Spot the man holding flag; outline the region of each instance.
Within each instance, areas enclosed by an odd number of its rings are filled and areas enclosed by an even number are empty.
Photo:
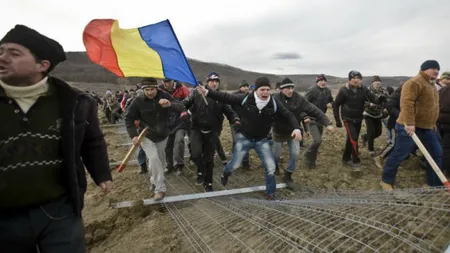
[[[134,145],[137,143],[139,134],[135,126],[134,122],[139,120],[139,127],[141,132],[146,126],[149,129],[145,139],[142,141],[141,146],[149,160],[148,167],[151,173],[152,183],[155,193],[154,199],[159,200],[163,199],[165,195],[166,189],[164,181],[165,155],[165,150],[169,133],[168,123],[171,110],[181,113],[184,109],[183,104],[173,99],[168,93],[158,90],[158,85],[156,79],[152,78],[144,78],[141,84],[145,96],[139,96],[134,99],[127,111],[125,118],[125,124],[129,135]]]

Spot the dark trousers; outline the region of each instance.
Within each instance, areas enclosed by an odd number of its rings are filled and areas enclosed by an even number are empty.
[[[36,207],[25,210],[10,212],[4,212],[0,211],[0,252],[5,253],[34,253],[38,252],[45,253],[86,253],[84,238],[84,227],[81,217],[75,215],[73,207],[66,196],[55,201]]]
[[[445,174],[450,175],[450,132],[444,131],[440,131],[441,140],[442,152],[443,150],[442,159],[442,169]]]
[[[197,168],[197,173],[204,176],[204,184],[206,185],[212,182],[213,171],[214,165],[214,157],[215,149],[217,134],[216,132],[203,133],[196,129],[192,129],[190,134],[191,148],[191,157]]]
[[[368,148],[369,151],[374,151],[374,142],[376,138],[377,138],[381,135],[382,131],[382,125],[381,118],[373,118],[366,116],[365,119],[367,131],[366,140],[367,140]]]
[[[395,125],[396,132],[396,139],[394,149],[390,155],[389,155],[384,167],[382,178],[383,182],[394,185],[398,168],[403,160],[410,154],[412,149],[415,145],[413,139],[407,134],[403,125],[397,124]],[[416,128],[416,134],[438,166],[441,166],[442,152],[439,140],[438,134],[434,131],[430,129],[426,129]],[[430,165],[427,163],[426,179],[429,186],[440,186],[442,184]]]
[[[358,144],[358,138],[360,133],[362,122],[361,120],[343,120],[344,124],[347,134],[347,138],[344,151],[343,158],[344,161],[349,161],[351,160],[356,164],[360,163]]]
[[[215,147],[218,155],[222,161],[228,160],[227,159],[227,158],[222,146],[220,138],[221,130],[216,136],[215,134],[216,138],[216,142]]]

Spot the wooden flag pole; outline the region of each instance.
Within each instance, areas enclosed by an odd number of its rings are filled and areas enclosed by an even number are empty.
[[[133,145],[130,149],[125,157],[117,168],[117,172],[119,172],[119,173],[123,171],[127,165],[130,159],[136,150],[140,145],[143,139],[146,135],[148,131],[148,127],[145,127],[138,137],[137,143]]]

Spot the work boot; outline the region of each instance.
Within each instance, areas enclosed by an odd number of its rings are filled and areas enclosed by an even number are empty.
[[[212,192],[213,190],[213,188],[211,183],[209,183],[204,186],[204,191],[207,192]]]
[[[353,172],[361,172],[361,164],[359,163],[354,163],[352,167],[353,168]]]
[[[204,175],[201,173],[199,173],[197,174],[196,185],[202,185],[204,181]]]
[[[146,163],[144,163],[144,164],[140,166],[140,170],[141,169],[139,174],[143,175],[144,174],[148,173],[148,168]]]
[[[232,174],[229,172],[223,172],[223,175],[221,177],[221,184],[224,186],[226,186],[228,181],[228,177]]]
[[[164,172],[168,174],[169,174],[174,171],[175,171],[175,169],[173,165],[167,165]]]
[[[388,191],[393,191],[393,186],[390,184],[386,183],[382,181],[380,181],[380,186],[381,186],[383,190]]]
[[[279,166],[277,165],[275,170],[274,175],[279,176],[277,175],[281,175],[280,174]]]
[[[176,175],[179,176],[183,175],[183,173],[184,165],[180,164],[182,165],[176,165],[175,167]]]
[[[293,181],[291,177],[292,175],[292,173],[287,171],[285,171],[283,179],[283,182],[286,183],[288,189],[291,189],[289,190],[293,191],[295,190],[295,186]]]
[[[353,166],[353,162],[350,160],[342,160],[343,165],[346,166],[352,167]]]
[[[159,201],[163,199],[165,196],[165,192],[157,192],[156,194],[155,192],[154,199],[155,201]]]

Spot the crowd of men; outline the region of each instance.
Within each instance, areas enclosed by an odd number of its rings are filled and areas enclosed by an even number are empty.
[[[59,43],[26,26],[17,25],[0,40],[0,110],[5,119],[0,127],[0,246],[10,252],[85,252],[83,225],[81,216],[86,188],[86,170],[105,195],[111,190],[112,179],[106,144],[97,114],[98,104],[102,106],[111,123],[124,119],[129,137],[137,144],[139,132],[145,128],[149,129],[138,153],[142,173],[150,173],[156,201],[165,198],[165,173],[174,171],[181,174],[184,164],[184,138],[189,135],[191,159],[197,168],[196,184],[203,185],[205,192],[213,191],[214,154],[217,149],[224,165],[220,183],[226,186],[233,172],[240,167],[248,170],[251,166],[248,157],[249,150],[255,150],[265,170],[266,190],[265,194],[268,200],[276,199],[276,176],[283,170],[282,180],[294,191],[292,176],[297,167],[303,134],[309,132],[313,140],[303,154],[304,165],[310,169],[316,169],[316,162],[324,128],[331,132],[335,131],[332,123],[325,113],[329,109],[333,110],[335,127],[344,127],[347,134],[341,162],[357,173],[362,173],[358,143],[363,120],[367,126],[362,138],[375,162],[384,171],[379,185],[385,190],[392,191],[400,163],[418,150],[410,135],[416,134],[440,168],[448,175],[450,166],[450,85],[450,72],[444,72],[438,80],[440,65],[435,59],[423,62],[417,75],[405,82],[395,90],[384,87],[380,77],[374,76],[369,88],[362,85],[363,74],[354,70],[349,72],[348,81],[334,97],[326,85],[326,75],[318,75],[315,82],[303,96],[295,91],[295,83],[288,78],[282,79],[276,91],[272,91],[272,82],[266,77],[257,78],[251,91],[247,82],[242,81],[238,92],[230,93],[220,91],[220,74],[212,72],[207,76],[205,85],[199,84],[192,89],[174,80],[164,79],[161,84],[155,78],[144,78],[136,89],[119,94],[107,91],[103,101],[95,98],[95,94],[82,92],[50,74],[57,64],[66,60],[65,52]],[[229,162],[221,150],[220,137],[225,116],[232,127],[233,147]],[[373,142],[382,134],[383,124],[389,137],[388,146],[377,154]],[[426,167],[426,186],[438,186],[442,184],[428,163]],[[281,169],[280,160],[284,143],[289,147],[288,165]]]

